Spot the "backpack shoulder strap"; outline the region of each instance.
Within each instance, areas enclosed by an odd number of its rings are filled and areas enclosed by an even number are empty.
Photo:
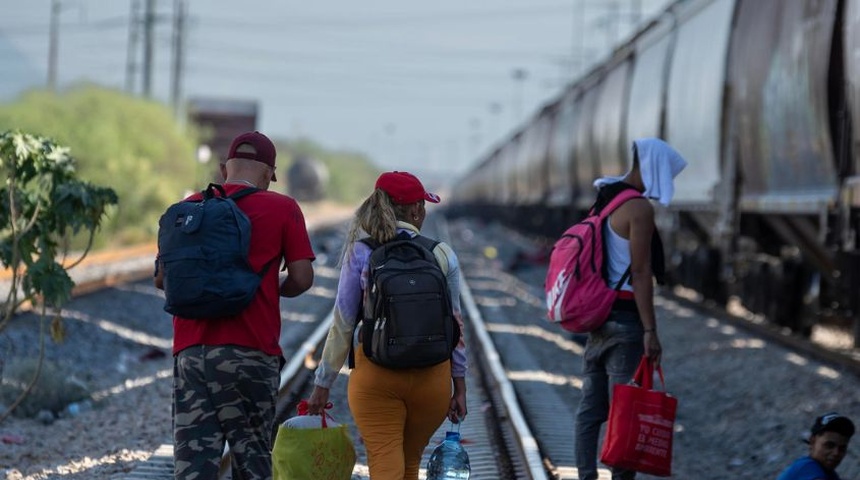
[[[644,198],[639,192],[633,189],[625,189],[620,192],[604,207],[602,209],[599,214],[600,218],[605,218],[624,203],[629,200],[637,197]]]
[[[445,249],[441,249],[443,258],[443,262],[439,262],[440,259],[435,250],[437,246],[442,242],[426,237],[419,234],[412,239],[417,243],[425,247],[436,259],[442,272],[447,276],[450,267],[447,261],[448,255]]]
[[[239,199],[254,193],[260,191],[260,189],[255,187],[248,187],[229,195],[228,198],[229,198],[235,201]]]
[[[254,187],[248,187],[226,196],[226,197],[235,201],[242,198],[257,192],[261,189]],[[260,278],[264,277],[271,265],[275,264],[279,260],[278,256],[268,261],[257,274]],[[225,192],[223,186],[217,184],[218,189],[223,195]],[[214,184],[210,184],[210,189]]]
[[[349,369],[355,368],[354,345],[353,338],[355,334],[355,330],[359,327],[359,323],[363,317],[362,313],[364,308],[363,303],[363,295],[358,311],[354,320],[352,335],[350,336],[348,357],[348,361],[347,365]],[[372,252],[378,248],[381,244],[371,237],[368,236],[357,240],[357,241],[366,245],[370,248]]]
[[[380,246],[380,245],[381,244],[371,237],[365,237],[357,240],[362,243],[363,243],[368,246],[372,250],[374,250]]]
[[[644,198],[637,190],[630,188],[621,191],[615,195],[601,211],[599,214],[599,218],[603,219],[607,218],[610,214],[628,200],[639,197]],[[623,285],[631,280],[631,264],[625,271],[616,286],[615,290],[619,292]],[[604,265],[604,278],[606,277],[605,264]]]
[[[217,196],[224,197],[227,195],[223,185],[215,183],[209,183],[207,187],[200,192],[202,202],[208,200]],[[189,200],[187,198],[185,201],[198,202],[201,200]],[[216,195],[216,191],[219,195]]]
[[[421,245],[433,254],[435,248],[440,242],[421,235],[419,234],[411,239],[420,245]]]
[[[227,194],[223,184],[214,183],[210,183],[201,193],[203,199],[206,200],[218,196],[222,198],[230,198],[234,201],[261,190],[255,187],[248,187],[229,195]],[[218,195],[215,195],[217,191]]]

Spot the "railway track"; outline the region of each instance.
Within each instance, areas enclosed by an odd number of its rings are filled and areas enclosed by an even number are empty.
[[[519,479],[523,478],[546,479],[546,473],[522,415],[502,371],[492,368],[499,363],[486,360],[498,357],[485,331],[481,330],[480,312],[472,300],[466,286],[463,301],[472,340],[469,344],[476,348],[471,353],[472,374],[467,381],[468,389],[467,400],[473,412],[461,427],[460,431],[469,452],[473,479]],[[282,347],[288,356],[288,361],[281,373],[276,420],[278,424],[292,416],[298,401],[310,395],[312,375],[331,321],[331,314],[321,319],[318,311],[310,323],[315,325],[312,331],[304,333],[300,342],[292,350],[282,342]],[[330,393],[330,399],[335,406],[333,414],[338,421],[350,425],[357,451],[357,464],[353,479],[368,479],[365,452],[346,408],[346,378],[340,378]],[[124,478],[128,480],[161,479],[172,478],[172,447],[168,443],[160,446],[149,460]],[[234,478],[228,447],[222,460],[221,479]],[[447,422],[441,425],[425,452],[424,465],[433,447],[444,437],[444,431],[450,427]],[[432,236],[440,233],[445,238],[444,223],[437,222],[424,228]],[[333,295],[327,305],[329,311],[333,302]]]
[[[726,315],[718,315],[693,298],[683,298],[664,292],[657,304],[668,391],[679,398],[674,457],[675,479],[772,478],[792,459],[804,452],[799,436],[817,413],[833,409],[860,419],[860,382],[848,355],[828,360],[736,323]],[[538,264],[512,271],[507,268],[517,251],[533,247],[529,240],[494,224],[459,220],[449,225],[439,221],[438,234],[449,239],[460,259],[464,275],[463,309],[468,318],[470,354],[469,400],[470,414],[462,429],[473,462],[473,479],[488,478],[513,479],[576,478],[573,455],[573,422],[578,401],[583,338],[561,331],[543,320],[542,278],[544,269]],[[334,297],[338,272],[332,266],[320,264],[316,291],[286,313],[291,333],[283,348],[291,357],[283,376],[279,421],[291,415],[296,399],[308,396],[309,380]],[[170,478],[173,457],[168,437],[149,459],[120,479]],[[332,392],[335,419],[349,424],[344,378],[337,381]],[[353,480],[368,478],[360,439],[353,429],[359,459]],[[860,475],[860,459],[849,455],[840,471],[845,478]],[[764,431],[762,438],[749,435],[749,419],[753,417]],[[325,239],[331,252],[337,252],[336,235]],[[447,425],[442,426],[430,445],[438,441]],[[610,478],[604,469],[600,478]]]
[[[679,399],[678,417],[675,428],[674,477],[690,480],[736,478],[775,478],[785,463],[806,452],[800,438],[816,414],[835,409],[854,417],[860,416],[860,378],[857,374],[856,349],[836,352],[759,324],[760,320],[730,315],[679,291],[662,291],[656,300],[658,327],[663,345],[667,390]],[[573,444],[574,420],[578,402],[585,337],[565,332],[545,321],[543,282],[547,268],[539,262],[511,267],[519,254],[538,250],[538,243],[492,222],[471,219],[451,223],[453,243],[494,342],[551,477],[561,479],[576,478]],[[860,460],[842,461],[846,472],[860,472]],[[750,418],[765,431],[759,436],[751,431]]]

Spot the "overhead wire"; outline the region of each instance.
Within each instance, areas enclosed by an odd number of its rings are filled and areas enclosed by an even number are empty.
[[[73,21],[60,22],[60,28],[64,33],[86,33],[92,31],[101,31],[119,28],[128,29],[129,18],[126,14],[120,16],[108,17],[94,21],[89,21],[83,22],[77,21]],[[49,23],[39,24],[6,26],[0,24],[0,33],[7,35],[28,35],[33,34],[44,35],[48,35],[50,28]]]
[[[360,92],[381,89],[402,104],[424,108],[447,108],[473,104],[475,109],[484,109],[489,102],[507,96],[510,90],[509,71],[512,61],[527,66],[534,75],[542,66],[548,71],[554,68],[568,46],[561,46],[554,52],[540,46],[502,49],[466,45],[446,48],[443,42],[425,41],[406,35],[394,42],[382,38],[358,40],[349,36],[371,29],[380,30],[379,35],[386,35],[385,31],[427,25],[431,28],[487,21],[518,21],[524,18],[555,18],[570,15],[571,4],[566,1],[548,4],[484,9],[465,6],[454,11],[412,13],[395,11],[378,14],[338,14],[287,16],[282,19],[250,22],[203,13],[191,13],[186,75],[244,79],[248,81],[281,84],[296,93],[295,80],[314,78],[298,90],[304,98],[292,99],[293,95],[283,98],[284,102],[308,102],[311,106],[351,108],[379,107],[377,101],[361,96]],[[291,35],[312,31],[317,35],[349,37],[341,49],[294,51],[295,42],[279,47],[261,44],[243,46],[235,44],[195,42],[194,30],[229,28],[234,31],[279,32]],[[76,49],[64,48],[62,63],[86,61],[93,75],[116,71],[118,79],[123,77],[125,50],[115,56],[103,55],[108,48],[116,48],[117,43],[100,39],[76,45]],[[62,22],[61,32],[80,38],[84,34],[127,30],[130,17],[124,15],[85,22]],[[0,35],[47,35],[49,27],[36,25],[0,26]],[[479,83],[486,86],[484,99],[471,95],[458,95],[458,86]],[[196,53],[218,53],[224,61],[222,65],[208,63],[192,56]],[[393,60],[382,63],[371,63],[373,54],[384,47]],[[167,72],[165,55],[156,55],[158,70]],[[413,87],[419,80],[432,82],[434,95],[430,89]],[[441,69],[427,64],[439,60],[446,60],[448,66]],[[471,68],[477,62],[492,69]],[[348,89],[337,88],[344,80],[350,85]],[[492,73],[493,63],[498,63],[498,73]],[[116,37],[124,47],[126,38]],[[100,64],[99,58],[114,58]],[[234,68],[224,68],[223,64],[229,64]],[[253,65],[264,61],[267,65]],[[242,69],[235,68],[241,62]]]
[[[283,23],[244,22],[233,18],[210,16],[197,16],[208,24],[214,26],[228,27],[232,29],[252,28],[256,31],[263,29],[274,29],[282,32],[287,26],[294,28],[319,28],[358,29],[375,28],[388,25],[403,26],[416,23],[426,25],[442,21],[471,22],[477,18],[486,19],[493,17],[505,17],[519,20],[525,15],[550,16],[570,13],[570,4],[566,2],[552,4],[489,10],[475,9],[428,13],[407,13],[393,12],[386,14],[375,13],[366,17],[358,17],[352,12],[347,16],[338,19],[336,15],[327,14],[325,18],[313,16],[285,16]]]

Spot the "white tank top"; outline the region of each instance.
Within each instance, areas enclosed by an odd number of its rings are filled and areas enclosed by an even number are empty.
[[[611,215],[607,219],[603,228],[605,249],[604,254],[607,267],[607,279],[610,287],[615,288],[626,270],[630,267],[631,263],[629,244],[629,240],[623,238],[613,230],[610,224]],[[634,290],[627,279],[620,290],[630,291]]]

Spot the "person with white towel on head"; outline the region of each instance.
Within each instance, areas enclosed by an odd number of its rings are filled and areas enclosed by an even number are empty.
[[[619,295],[606,322],[599,328],[589,333],[584,355],[582,395],[576,417],[576,464],[580,480],[594,480],[598,479],[597,462],[597,445],[601,425],[607,420],[612,386],[617,383],[627,383],[633,376],[643,354],[655,365],[659,365],[662,349],[658,336],[653,298],[655,277],[662,284],[665,272],[662,245],[655,226],[654,209],[649,200],[653,199],[667,207],[674,195],[674,178],[688,165],[682,156],[664,141],[656,138],[644,138],[633,141],[633,166],[624,176],[599,178],[593,182],[598,191],[593,208],[598,211],[610,202],[620,191],[633,188],[643,195],[626,201],[609,216],[604,226],[606,272],[608,285],[614,288],[623,280]],[[612,479],[635,479],[635,471],[612,470]]]

